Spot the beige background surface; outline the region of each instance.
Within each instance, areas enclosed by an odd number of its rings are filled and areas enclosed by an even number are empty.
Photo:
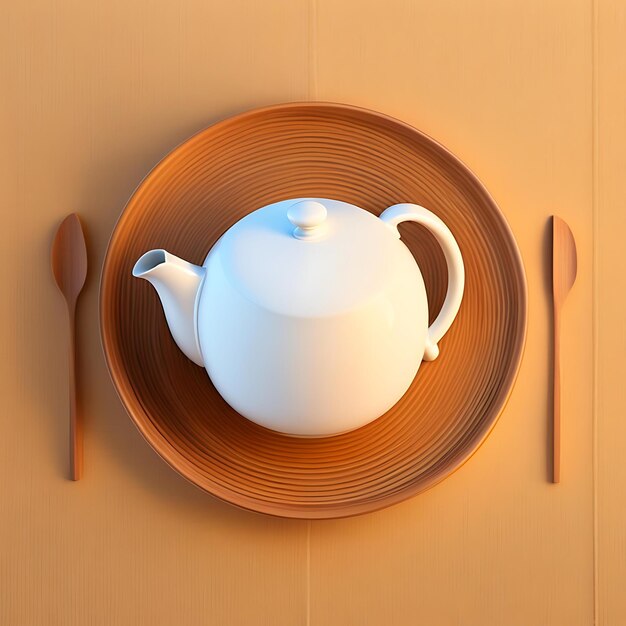
[[[320,0],[104,2],[25,0],[4,5],[0,25],[1,250],[0,353],[0,620],[2,626],[63,625],[396,625],[626,625],[626,481],[623,361],[625,351],[623,250],[626,141],[626,2],[622,0],[439,0]],[[496,198],[516,234],[525,261],[529,287],[529,335],[523,364],[514,393],[495,431],[473,460],[437,488],[402,505],[362,518],[316,523],[285,521],[242,512],[202,494],[166,467],[141,439],[119,403],[103,362],[97,326],[98,278],[108,236],[133,187],[166,151],[195,131],[223,117],[263,104],[310,99],[340,101],[376,109],[408,121],[443,142],[476,172]],[[66,314],[48,268],[50,238],[63,215],[79,211],[87,229],[91,270],[80,307],[81,385],[86,416],[86,473],[80,484],[67,481]],[[561,486],[547,483],[549,335],[546,262],[547,218],[556,211],[570,223],[579,246],[579,275],[564,318],[564,466]]]

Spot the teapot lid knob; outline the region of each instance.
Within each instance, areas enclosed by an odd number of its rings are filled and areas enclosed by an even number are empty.
[[[298,239],[307,240],[318,239],[325,233],[325,221],[327,217],[327,210],[325,206],[319,202],[311,200],[304,200],[295,203],[288,208],[287,216],[291,223],[296,227],[293,232],[293,236]]]

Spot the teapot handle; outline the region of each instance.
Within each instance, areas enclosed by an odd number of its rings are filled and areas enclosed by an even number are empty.
[[[443,251],[447,265],[448,277],[448,284],[446,296],[440,312],[428,330],[425,352],[423,359],[427,361],[431,361],[438,357],[439,352],[438,343],[450,327],[458,312],[463,295],[465,278],[463,259],[458,245],[452,233],[441,219],[423,207],[415,204],[403,203],[388,207],[379,217],[400,237],[397,227],[399,223],[406,221],[412,221],[422,224],[433,234]]]

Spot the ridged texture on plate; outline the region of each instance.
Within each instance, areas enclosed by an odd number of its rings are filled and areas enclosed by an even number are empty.
[[[101,296],[101,324],[104,348],[115,385],[132,419],[155,450],[177,471],[204,490],[238,506],[265,513],[297,518],[329,518],[360,514],[398,502],[437,483],[456,469],[474,452],[492,428],[507,399],[517,371],[525,338],[526,290],[521,257],[506,222],[486,190],[463,164],[429,137],[396,120],[363,109],[319,103],[279,105],[239,115],[204,130],[174,150],[149,174],[130,200],[114,232],[104,265]],[[139,255],[160,246],[192,262],[201,263],[211,246],[234,222],[253,210],[281,199],[310,196],[345,200],[377,214],[393,203],[410,202],[421,204],[438,214],[455,234],[467,267],[465,295],[458,317],[440,345],[442,354],[436,361],[423,364],[409,391],[390,412],[355,432],[324,439],[289,438],[255,425],[233,411],[216,392],[205,371],[185,359],[170,337],[156,293],[148,283],[131,278],[131,269]],[[444,257],[432,237],[416,224],[401,225],[402,238],[418,260],[428,288],[431,322],[442,303],[447,281]]]

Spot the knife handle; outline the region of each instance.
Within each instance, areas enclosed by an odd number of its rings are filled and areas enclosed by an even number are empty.
[[[556,484],[560,482],[561,476],[561,401],[560,378],[560,318],[558,306],[554,308],[553,350],[553,445],[552,482]]]

